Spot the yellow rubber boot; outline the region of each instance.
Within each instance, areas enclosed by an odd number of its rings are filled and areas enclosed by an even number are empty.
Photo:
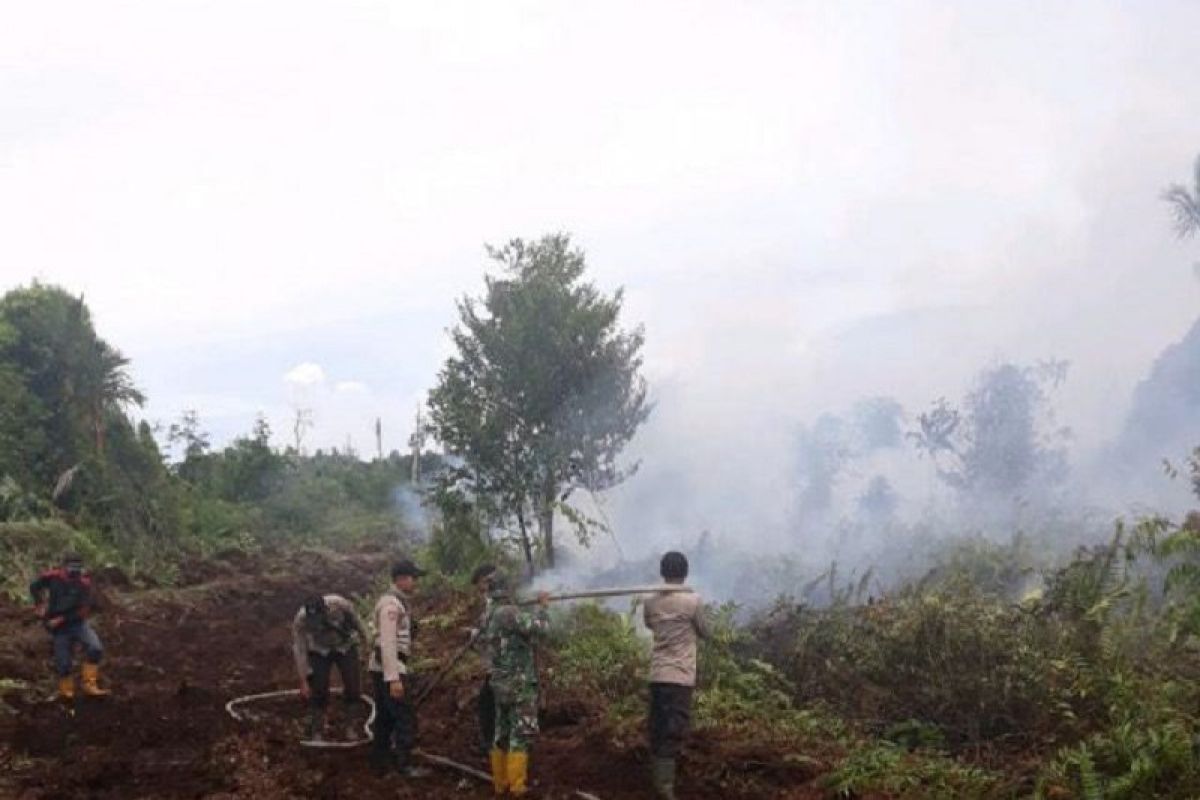
[[[58,695],[61,700],[68,701],[73,700],[75,696],[75,682],[72,676],[60,677],[58,683]]]
[[[524,796],[527,791],[527,780],[529,757],[527,752],[508,752],[506,760],[506,772],[509,792],[514,796]]]
[[[505,794],[508,787],[508,782],[506,766],[506,752],[497,748],[490,750],[490,762],[495,796],[501,796]]]
[[[82,667],[81,680],[83,695],[91,697],[97,697],[106,696],[110,694],[107,690],[101,689],[99,685],[99,669],[98,665],[89,663],[84,663]]]

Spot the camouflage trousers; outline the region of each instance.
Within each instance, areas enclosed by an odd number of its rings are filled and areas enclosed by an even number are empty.
[[[498,749],[511,752],[528,752],[538,733],[538,699],[536,687],[529,691],[518,692],[515,697],[506,697],[504,702],[498,695],[495,699],[495,730],[493,746]]]

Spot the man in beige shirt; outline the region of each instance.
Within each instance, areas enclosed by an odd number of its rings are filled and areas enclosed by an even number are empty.
[[[697,675],[697,641],[708,636],[701,599],[696,592],[675,592],[654,595],[646,600],[644,606],[644,622],[653,635],[653,647],[651,664],[649,729],[652,758],[652,781],[658,796],[667,800],[674,800],[676,760],[690,726],[691,698]],[[688,575],[688,561],[682,553],[671,551],[661,557],[660,574],[668,585],[681,586]]]
[[[355,738],[356,732],[351,728],[352,712],[360,699],[360,662],[358,641],[369,641],[367,633],[350,602],[339,594],[309,596],[293,619],[293,653],[300,680],[300,695],[311,704],[307,734],[308,740],[322,740],[332,669],[336,666],[341,676],[347,724],[346,738]]]
[[[420,771],[409,763],[417,732],[416,710],[412,700],[412,686],[407,663],[410,657],[414,628],[411,599],[418,578],[427,573],[410,560],[405,559],[396,563],[391,569],[392,587],[379,598],[374,610],[374,621],[377,637],[368,668],[372,676],[375,705],[375,714],[370,764],[377,775],[383,776],[393,768],[406,777],[417,777]]]

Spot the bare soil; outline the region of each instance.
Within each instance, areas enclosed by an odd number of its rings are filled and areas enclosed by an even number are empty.
[[[106,646],[105,680],[114,693],[104,699],[82,699],[69,706],[55,700],[48,638],[28,609],[0,600],[0,784],[0,797],[24,800],[170,798],[486,798],[492,794],[488,784],[439,767],[422,779],[375,778],[367,768],[366,749],[314,750],[299,746],[305,711],[298,699],[256,703],[252,720],[237,722],[226,713],[225,704],[235,697],[295,687],[288,624],[305,595],[315,591],[370,597],[379,585],[390,555],[376,550],[346,554],[304,551],[248,557],[238,554],[189,566],[185,588],[131,591],[123,575],[108,576],[104,609],[94,622]],[[534,798],[568,798],[579,788],[604,799],[653,797],[647,788],[647,752],[639,737],[617,737],[604,722],[603,709],[585,707],[576,700],[550,697],[543,718],[543,730],[533,757]],[[695,734],[681,763],[681,798],[821,798],[809,771],[778,753],[755,751]],[[486,770],[485,758],[476,750],[475,697],[478,675],[466,663],[433,691],[420,712],[420,748]],[[427,620],[416,643],[429,673],[461,645],[473,614],[468,598],[445,591],[420,597],[417,614]]]

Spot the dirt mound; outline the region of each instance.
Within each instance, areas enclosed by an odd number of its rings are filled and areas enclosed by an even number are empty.
[[[197,566],[192,577],[204,581],[185,588],[121,593],[119,580],[111,582],[105,613],[96,622],[109,654],[103,670],[113,681],[111,698],[79,701],[71,709],[53,701],[48,637],[25,608],[0,603],[0,733],[0,796],[36,800],[92,798],[344,798],[382,795],[404,798],[491,797],[490,786],[443,769],[416,781],[378,780],[368,772],[365,749],[319,751],[299,747],[304,708],[296,698],[253,704],[251,721],[237,722],[226,713],[225,704],[235,697],[293,687],[296,682],[290,648],[290,620],[305,596],[315,590],[362,596],[373,593],[386,569],[388,553],[366,551],[352,554],[300,551],[286,556],[217,559],[214,565]],[[622,745],[598,719],[604,715],[569,698],[551,698],[534,761],[534,777],[541,798],[565,798],[582,788],[604,798],[647,798],[644,745]],[[690,762],[685,759],[682,796],[696,798],[814,797],[807,776],[768,754],[730,765],[719,744],[698,742]],[[420,712],[421,747],[486,770],[475,736],[475,675],[464,665],[434,691]],[[426,620],[417,643],[419,662],[456,652],[476,612],[461,595],[429,591],[418,600],[417,613]],[[339,723],[335,702],[330,723]]]

